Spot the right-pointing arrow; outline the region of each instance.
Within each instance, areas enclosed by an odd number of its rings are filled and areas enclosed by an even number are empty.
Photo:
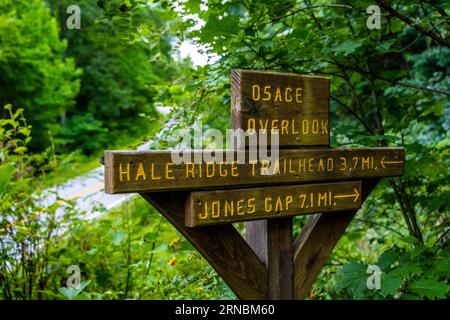
[[[353,203],[354,202],[355,202],[355,204],[358,199],[359,199],[360,195],[360,194],[357,188],[354,188],[354,194],[335,195],[334,198],[350,198],[354,197]]]

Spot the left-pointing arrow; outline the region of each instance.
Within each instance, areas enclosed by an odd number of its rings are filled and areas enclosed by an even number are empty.
[[[385,164],[400,164],[404,162],[402,160],[398,161],[387,161],[385,160],[385,156],[383,156],[380,163],[383,169],[384,167],[385,169]]]

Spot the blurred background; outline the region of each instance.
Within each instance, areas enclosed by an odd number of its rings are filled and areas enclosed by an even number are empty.
[[[141,0],[0,0],[0,298],[5,299],[236,299],[234,295],[214,271],[181,235],[147,203],[135,197],[104,195],[100,157],[106,149],[163,149],[175,147],[171,138],[175,129],[192,127],[195,121],[201,121],[204,129],[217,128],[224,131],[230,127],[230,75],[233,68],[268,70],[331,76],[331,146],[403,146],[406,150],[405,177],[383,180],[370,196],[339,242],[315,284],[309,299],[444,299],[449,297],[450,161],[449,155],[450,99],[450,2],[436,0],[398,1],[228,0],[145,1]],[[369,289],[366,284],[368,265],[377,265],[382,272],[380,288]],[[296,217],[295,235],[308,217]],[[239,230],[244,231],[244,224],[236,224]]]

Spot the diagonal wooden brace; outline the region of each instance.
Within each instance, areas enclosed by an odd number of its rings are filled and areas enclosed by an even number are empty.
[[[308,296],[316,278],[319,274],[322,267],[324,265],[336,244],[357,212],[357,210],[352,210],[329,214],[318,214],[311,216],[301,231],[294,243],[294,262],[295,284],[295,291],[296,299],[303,299]],[[378,179],[363,180],[362,197],[362,201],[364,201],[380,180]]]
[[[211,265],[225,281],[238,298],[247,300],[266,299],[267,291],[267,269],[236,229],[231,224],[206,227],[202,228],[190,228],[185,226],[184,206],[188,196],[187,192],[162,192],[158,193],[142,193],[141,196],[154,206],[177,230],[183,234]]]

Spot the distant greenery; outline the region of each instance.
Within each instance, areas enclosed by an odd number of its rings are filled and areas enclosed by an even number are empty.
[[[56,21],[43,1],[39,0],[1,0],[0,8],[0,107],[10,103],[23,108],[29,122],[35,131],[32,148],[41,150],[50,145],[50,137],[56,133],[66,111],[74,106],[80,86],[79,77],[82,71],[76,67],[74,59],[66,56],[67,41],[59,39],[59,31]],[[3,117],[7,115],[2,111]]]
[[[22,107],[33,131],[33,139],[29,148],[34,151],[42,151],[54,144],[56,153],[60,154],[78,150],[88,155],[104,149],[111,145],[115,145],[114,140],[121,139],[125,133],[127,138],[139,137],[148,133],[149,120],[141,115],[157,119],[154,104],[157,93],[156,85],[169,81],[177,70],[177,64],[169,54],[170,44],[169,35],[160,38],[157,48],[143,41],[134,41],[126,45],[111,36],[97,21],[101,16],[101,8],[93,1],[86,1],[81,5],[82,19],[82,30],[68,30],[66,26],[67,8],[73,1],[34,0],[30,1],[15,1],[5,0],[0,2],[0,48],[0,85],[2,89],[0,93],[0,106],[11,104]],[[150,19],[149,13],[143,12],[143,18]],[[156,50],[164,53],[160,55],[155,54]],[[153,19],[165,18],[153,15]],[[161,19],[160,24],[166,23]]]

